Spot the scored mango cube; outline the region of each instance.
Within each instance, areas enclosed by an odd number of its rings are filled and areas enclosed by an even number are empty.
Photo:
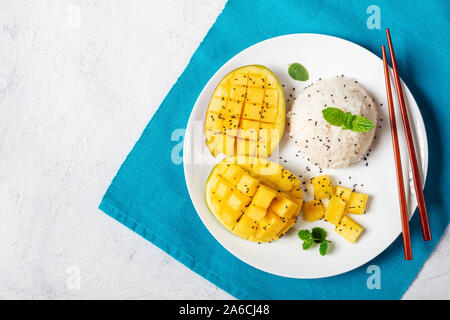
[[[342,236],[347,240],[352,243],[355,243],[358,238],[363,231],[365,229],[348,216],[344,216],[338,225],[336,226],[335,231]]]
[[[225,161],[229,163],[232,163],[239,166],[245,170],[250,171],[252,170],[252,167],[255,162],[256,164],[256,158],[251,156],[245,155],[237,155],[237,156],[229,158],[226,158]]]
[[[222,199],[220,197],[216,196],[212,196],[211,199],[211,205],[212,209],[216,211],[219,215],[222,211]]]
[[[227,99],[224,97],[213,97],[211,100],[209,107],[209,112],[213,112],[218,114],[224,112],[225,112],[227,104]]]
[[[246,72],[244,73],[235,73],[232,78],[231,83],[232,85],[237,86],[246,86],[248,81],[248,73]],[[228,91],[222,89],[224,87],[220,87],[219,85],[218,89],[219,88],[226,92]]]
[[[270,204],[276,195],[275,191],[263,185],[261,185],[255,195],[253,199],[252,204],[258,206],[265,208],[268,208]]]
[[[325,208],[321,200],[317,198],[317,200],[308,201],[303,204],[303,216],[308,222],[312,222],[323,218],[325,213]]]
[[[248,86],[251,87],[260,87],[264,88],[266,80],[266,77],[262,74],[253,74],[249,76]]]
[[[264,99],[264,89],[260,88],[253,87],[249,87],[247,93],[246,101],[250,102],[251,103],[262,104]]]
[[[268,107],[272,107],[277,105],[278,101],[278,91],[274,89],[267,89],[265,93],[264,102],[264,106]]]
[[[241,191],[243,193],[248,195],[249,196],[253,196],[255,193],[257,189],[259,184],[257,179],[254,178],[249,175],[245,174],[246,175],[243,175],[239,182],[237,186],[237,189]]]
[[[242,111],[243,103],[242,101],[230,100],[229,100],[226,106],[225,110],[222,110],[221,114],[223,113],[225,118],[237,119],[235,120],[237,121],[233,123],[233,125],[237,123],[238,125],[239,123],[239,119]]]
[[[329,197],[333,195],[333,189],[330,181],[328,176],[326,175],[322,175],[312,179],[312,184],[314,188],[314,195],[316,199],[320,199]]]
[[[217,186],[217,188],[214,193],[219,197],[221,198],[225,198],[228,197],[229,193],[231,192],[230,189],[230,184],[225,181],[220,181]]]
[[[214,192],[215,192],[220,181],[220,178],[218,176],[214,175],[215,176],[211,176],[209,180],[209,185],[213,193]]]
[[[325,212],[325,220],[337,226],[339,223],[344,213],[346,205],[345,201],[341,198],[336,196],[332,196],[329,202]]]
[[[232,193],[230,197],[228,198],[227,205],[232,209],[236,211],[242,211],[246,204],[247,204],[245,200],[240,195],[236,193]]]
[[[241,122],[240,127],[244,127],[238,131],[238,137],[243,139],[248,138],[253,140],[257,140],[258,135],[259,131],[259,122],[253,120],[241,119],[240,124]]]
[[[247,238],[251,236],[257,231],[258,227],[258,222],[255,220],[251,218],[246,214],[243,214],[240,218],[238,222],[235,226],[233,230],[236,234],[244,238]]]
[[[256,235],[261,238],[269,238],[279,233],[287,223],[286,221],[281,218],[276,214],[270,211],[268,211],[268,212],[260,222],[260,226],[259,230]]]
[[[245,98],[246,94],[246,87],[244,86],[232,86],[230,92],[229,98],[232,100],[243,102]]]
[[[268,209],[264,208],[254,205],[256,206],[251,205],[246,212],[249,217],[257,221],[261,220],[266,214],[267,210]]]
[[[365,212],[366,203],[368,199],[368,195],[354,192],[352,192],[350,199],[347,206],[347,212],[354,214],[364,214]]]
[[[276,121],[277,111],[276,107],[264,106],[262,110],[261,119],[261,121],[268,122],[270,122],[271,123]]]
[[[259,173],[269,180],[276,179],[278,180],[279,177],[281,177],[282,169],[283,169],[281,165],[277,163],[273,162],[269,162],[266,164],[262,164],[261,162],[259,169]]]
[[[221,215],[222,218],[228,225],[233,226],[237,223],[238,218],[240,217],[242,213],[241,211],[237,211],[233,209],[228,206],[224,206],[222,210]]]
[[[285,197],[280,194],[278,194],[275,199],[272,203],[270,207],[270,209],[281,217],[286,218],[291,218],[298,208],[298,206],[292,201]]]
[[[243,110],[243,115],[242,113],[243,118],[253,120],[257,120],[258,122],[261,118],[261,111],[262,105],[254,103],[246,102],[245,102]]]
[[[233,183],[233,184],[237,184],[240,180],[243,175],[246,174],[245,170],[244,170],[238,166],[235,166],[229,165],[223,174],[223,177],[227,180]]]
[[[205,127],[206,127],[210,130],[215,130],[221,132],[219,131],[223,129],[223,120],[224,118],[218,114],[213,112],[208,112],[205,119]]]

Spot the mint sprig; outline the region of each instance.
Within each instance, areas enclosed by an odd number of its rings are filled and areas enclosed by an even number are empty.
[[[322,110],[322,114],[325,120],[330,124],[336,126],[341,127],[345,130],[350,130],[362,133],[370,130],[375,127],[371,120],[362,116],[358,115],[352,115],[350,111],[346,113],[340,109],[332,107],[329,107]]]
[[[292,63],[290,66],[289,64],[288,73],[294,80],[302,81],[306,81],[309,79],[309,75],[308,72],[305,67],[298,63]]]
[[[326,255],[326,254],[328,250],[328,243],[332,241],[326,240],[327,234],[325,230],[319,227],[315,227],[310,231],[306,229],[299,230],[298,235],[301,240],[303,240],[302,246],[303,250],[307,250],[312,247],[314,243],[318,243],[320,244],[319,248],[319,252],[322,256]]]

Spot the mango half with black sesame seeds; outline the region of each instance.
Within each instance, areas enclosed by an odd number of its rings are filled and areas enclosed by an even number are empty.
[[[266,242],[275,240],[288,231],[295,223],[301,209],[303,196],[298,178],[278,164],[267,160],[253,157],[238,156],[226,158],[215,166],[209,176],[206,183],[206,204],[211,212],[223,226],[231,232],[244,239],[257,242]]]
[[[214,91],[209,103],[205,118],[204,131],[207,146],[213,156],[223,153],[228,156],[235,155],[247,155],[267,158],[278,145],[282,137],[285,123],[285,101],[281,83],[269,69],[260,65],[248,65],[234,70],[227,74],[220,82]]]

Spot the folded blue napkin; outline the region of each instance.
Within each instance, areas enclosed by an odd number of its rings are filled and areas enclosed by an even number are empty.
[[[399,299],[403,295],[442,235],[449,222],[449,173],[444,170],[450,167],[448,127],[450,123],[449,100],[449,24],[450,1],[428,1],[348,0],[344,1],[306,0],[263,1],[259,0],[230,0],[191,59],[187,67],[160,106],[118,172],[102,200],[99,209],[153,243],[186,266],[239,299]],[[322,33],[347,39],[363,46],[380,56],[380,45],[386,44],[385,27],[390,28],[395,47],[400,74],[414,95],[424,118],[429,144],[430,163],[425,193],[433,238],[431,242],[423,242],[418,214],[412,219],[411,230],[414,261],[404,262],[401,236],[388,249],[366,265],[345,274],[323,279],[305,280],[286,278],[269,274],[254,268],[237,259],[220,245],[205,228],[192,205],[185,183],[182,164],[174,164],[171,160],[171,149],[181,141],[172,141],[171,134],[176,128],[185,128],[192,108],[201,90],[213,74],[234,55],[253,44],[272,37],[293,33]],[[381,273],[381,289],[368,289],[368,265],[379,265]],[[381,22],[379,30],[376,18],[378,13]]]

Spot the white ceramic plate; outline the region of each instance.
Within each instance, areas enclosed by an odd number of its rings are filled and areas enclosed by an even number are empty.
[[[273,274],[295,278],[314,278],[327,277],[343,273],[356,268],[371,260],[387,248],[401,233],[400,217],[396,178],[387,107],[382,60],[364,48],[351,42],[331,36],[315,34],[293,34],[269,39],[254,45],[241,52],[228,61],[209,81],[198,98],[191,114],[185,136],[183,157],[186,182],[191,198],[200,218],[213,236],[230,252],[243,261],[254,267]],[[205,201],[205,186],[206,180],[214,164],[219,159],[213,159],[207,150],[202,132],[206,110],[213,91],[223,76],[235,68],[251,64],[261,64],[272,70],[283,84],[288,111],[292,102],[291,94],[298,93],[307,85],[318,79],[343,75],[356,78],[381,105],[378,124],[383,126],[377,129],[369,158],[345,169],[324,170],[336,184],[340,180],[343,186],[351,187],[357,182],[356,190],[370,195],[366,215],[350,215],[366,229],[355,245],[351,244],[334,232],[334,226],[324,221],[309,223],[300,218],[288,233],[279,240],[272,243],[259,244],[244,240],[227,231],[208,210]],[[286,131],[278,149],[271,158],[284,165],[287,169],[306,180],[319,174],[319,169],[301,158],[295,156],[297,150]],[[409,89],[403,83],[406,102],[408,109],[423,179],[425,179],[428,161],[428,151],[426,133],[419,109]],[[317,247],[306,251],[301,250],[301,242],[297,236],[297,231],[302,228],[310,228],[319,226],[327,230],[329,238],[332,242],[332,250],[325,256],[320,256]],[[309,72],[311,79],[307,82],[299,82],[290,78],[287,71],[289,63],[298,62],[305,66]],[[409,171],[406,147],[400,113],[398,112],[397,121],[404,173]],[[410,174],[404,174],[409,205],[408,210],[411,217],[416,207],[416,203]],[[312,187],[307,183],[304,188],[304,199],[309,200],[312,196]],[[311,168],[310,172],[305,171],[306,166]]]

